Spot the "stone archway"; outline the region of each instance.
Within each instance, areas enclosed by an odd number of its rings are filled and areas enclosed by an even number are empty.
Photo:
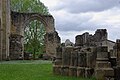
[[[53,56],[56,52],[56,48],[59,44],[60,46],[60,38],[55,30],[54,23],[54,18],[50,15],[43,15],[36,13],[24,13],[12,12],[11,15],[12,20],[11,33],[10,42],[15,42],[10,45],[14,44],[18,46],[10,46],[10,58],[13,59],[19,59],[19,58],[23,53],[24,45],[23,45],[24,29],[25,25],[26,25],[32,20],[36,20],[34,19],[41,21],[45,26],[46,33],[45,37],[45,41],[46,53],[50,55],[51,56]],[[20,51],[17,51],[18,50]]]

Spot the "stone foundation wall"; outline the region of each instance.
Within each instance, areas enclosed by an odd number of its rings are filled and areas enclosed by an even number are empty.
[[[62,45],[57,48],[55,64],[54,62],[53,66],[53,70],[54,74],[66,76],[84,77],[90,78],[91,77],[96,77],[97,80],[120,80],[120,45],[120,39],[116,40],[116,43],[112,41],[108,40],[107,40],[107,36],[106,29],[98,29],[95,33],[94,35],[89,35],[89,33],[85,33],[82,35],[80,35],[76,36],[76,40],[75,45],[72,45],[65,42],[65,45],[62,44]],[[98,39],[92,40],[95,38],[100,38]],[[105,42],[107,41],[107,43]]]
[[[86,49],[83,50],[83,52],[80,48],[69,46],[67,47],[59,47],[57,48],[56,59],[53,66],[53,72],[56,74],[67,76],[71,76],[82,77],[92,77],[94,74],[94,68],[92,67],[95,67],[95,59],[94,61],[95,57],[94,59],[95,56],[93,55],[95,50],[92,51],[92,50],[89,52],[90,51],[86,52],[85,53]],[[92,49],[91,47],[90,49]]]
[[[114,80],[115,78],[115,73],[119,74],[119,71],[115,72],[115,70],[112,66],[109,56],[108,49],[108,47],[104,46],[100,46],[96,48],[91,47],[87,48],[78,48],[74,47],[70,46],[72,47],[68,46],[70,47],[59,47],[57,48],[56,59],[53,66],[53,70],[54,74],[66,76],[84,77],[88,78],[93,77],[95,76],[97,80],[106,80],[110,79]],[[117,68],[118,70],[120,69],[118,68]]]

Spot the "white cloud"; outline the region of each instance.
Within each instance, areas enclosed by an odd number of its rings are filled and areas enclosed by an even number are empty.
[[[58,10],[63,9],[68,11],[69,12],[74,13],[87,12],[91,12],[89,11],[93,12],[97,12],[106,10],[117,6],[118,8],[120,5],[119,4],[119,0],[88,0],[90,1],[86,0],[75,0],[77,1],[73,0],[62,0],[59,5],[56,6],[56,10]]]
[[[46,5],[49,9],[51,13],[53,9],[54,11],[55,6],[57,6],[60,1],[61,0],[40,0],[41,2],[45,4],[45,7]]]
[[[106,28],[108,30],[109,38],[115,41],[116,38],[120,38],[120,32],[119,34],[120,26],[120,0],[89,0],[91,1],[85,0],[51,0],[53,1],[47,0],[41,0],[49,8],[52,15],[54,16],[55,20],[56,29],[58,30],[59,34],[62,39],[62,43],[63,42],[67,39],[70,39],[71,41],[75,41],[75,36],[82,33],[88,31],[86,32],[94,33],[96,29]]]

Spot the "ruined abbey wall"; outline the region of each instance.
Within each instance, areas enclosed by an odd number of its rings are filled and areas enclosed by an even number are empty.
[[[11,24],[10,15],[10,1],[8,0],[0,0],[0,59],[2,60],[3,59],[7,59],[7,58],[9,55],[9,42],[10,28]]]
[[[54,23],[54,19],[52,15],[42,15],[38,13],[26,13],[12,12],[10,9],[10,0],[0,0],[0,60],[13,59],[24,59],[24,30],[26,26],[27,25],[28,25],[31,20],[38,20],[42,22],[44,24],[46,32],[45,39],[45,50],[47,55],[48,53],[50,57],[54,55],[56,52],[56,48],[59,44],[60,46],[60,37],[59,37],[57,32],[55,30]]]
[[[107,35],[107,30],[105,29],[98,29],[93,36],[87,32],[82,34],[83,35],[78,35],[74,38],[76,38],[75,45],[71,45],[70,42],[71,41],[66,40],[65,44],[67,44],[64,46],[62,45],[57,48],[56,59],[54,62],[53,69],[54,74],[66,76],[84,77],[88,78],[92,77],[96,77],[97,80],[119,80],[120,78],[120,44],[120,40],[116,40],[116,42],[115,42],[108,40]]]
[[[50,56],[53,56],[56,52],[56,48],[59,44],[60,46],[60,36],[59,38],[58,34],[55,29],[54,24],[54,19],[52,15],[42,15],[38,13],[26,13],[12,12],[11,15],[12,24],[11,29],[10,44],[11,44],[10,47],[10,51],[11,59],[19,59],[19,56],[23,56],[24,57],[22,54],[24,53],[24,45],[23,41],[24,37],[24,32],[25,28],[30,22],[30,21],[34,20],[38,20],[42,22],[44,25],[46,33],[45,36],[45,51],[47,52],[44,52]],[[20,43],[16,43],[16,41],[18,42]],[[12,45],[15,44],[17,45]]]

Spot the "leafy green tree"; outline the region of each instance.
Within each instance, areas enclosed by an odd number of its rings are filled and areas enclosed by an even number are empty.
[[[44,47],[44,40],[45,30],[44,26],[40,21],[34,20],[30,22],[29,25],[25,26],[24,35],[24,45],[25,51],[30,52],[34,53],[33,54],[34,59],[36,57],[34,56],[38,53],[43,53],[45,45]],[[47,7],[46,8],[44,4],[39,1],[41,0],[11,0],[11,10],[14,11],[19,12],[34,13],[38,13],[46,15],[50,15],[49,14]]]
[[[36,13],[40,13],[45,15],[49,15],[48,9],[44,4],[39,1],[41,0],[11,0],[11,10],[14,11],[19,12],[23,12]]]
[[[44,26],[40,21],[34,20],[35,21],[31,21],[28,26],[26,26],[24,33],[25,37],[24,37],[25,51],[30,52],[34,53],[33,54],[34,59],[35,57],[35,55],[39,53],[44,53],[44,46],[45,48],[44,41],[45,30]]]

